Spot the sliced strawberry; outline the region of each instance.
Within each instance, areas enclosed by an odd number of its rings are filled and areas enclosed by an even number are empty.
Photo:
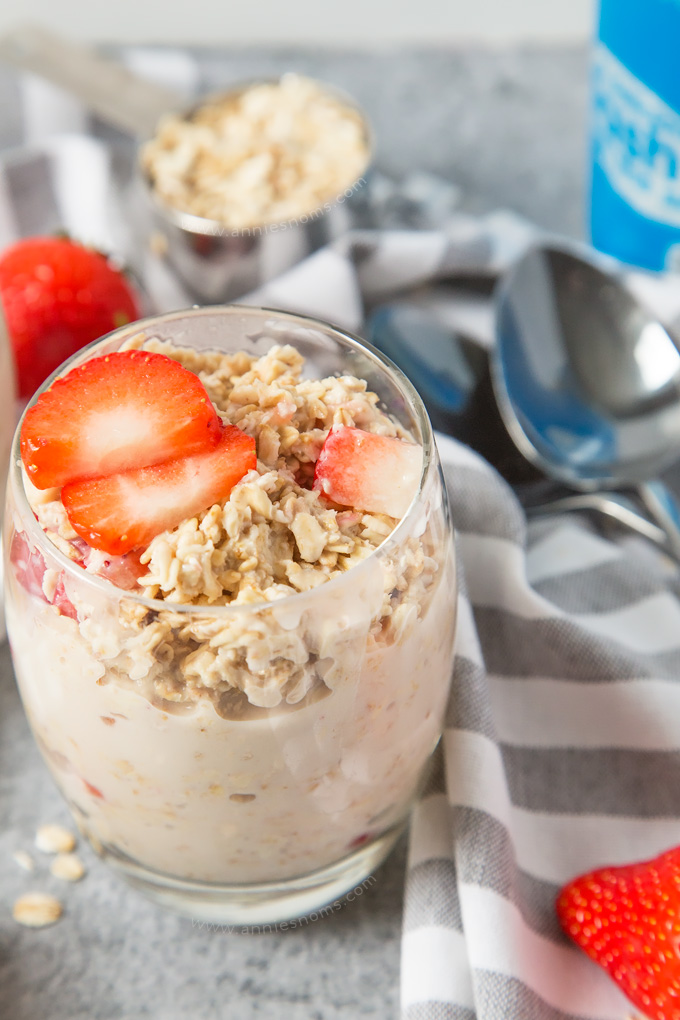
[[[105,799],[103,793],[95,786],[85,779],[81,777],[83,783],[86,790],[88,794],[98,799]]]
[[[55,589],[54,595],[51,603],[58,608],[61,614],[69,617],[74,620],[78,620],[77,612],[75,608],[66,593],[63,576],[60,576]]]
[[[118,588],[125,590],[134,590],[140,577],[147,572],[148,568],[140,563],[140,556],[138,552],[133,551],[122,556],[111,556],[104,560],[96,571],[97,576],[107,579]]]
[[[43,586],[43,581],[47,568],[47,563],[38,549],[31,547],[24,532],[15,531],[12,538],[10,549],[10,560],[18,583],[31,595],[38,598],[42,601],[48,602]],[[55,589],[51,604],[57,607],[62,614],[77,620],[77,612],[66,594],[63,577],[60,576]]]
[[[562,889],[557,901],[557,912],[564,930],[592,959],[604,969],[636,1007],[653,1020],[678,1020],[680,1016],[680,956],[678,952],[680,924],[680,846],[650,861],[624,866],[602,868],[579,877]]]
[[[164,463],[94,479],[70,483],[62,489],[62,499],[73,528],[91,546],[118,556],[149,544],[152,538],[226,498],[235,484],[250,470],[256,467],[255,440],[239,430],[236,426],[229,425],[224,428],[217,446],[209,451],[168,461]]]
[[[417,490],[422,469],[422,450],[420,446],[397,439],[381,436],[352,427],[334,426],[328,434],[317,461],[314,479],[314,488],[336,503],[370,512],[381,513],[397,518],[405,514]]]
[[[201,382],[196,375],[164,355],[141,351],[125,351],[92,359],[54,382],[27,413],[21,433],[21,452],[24,465],[33,484],[40,489],[63,485],[69,482],[147,466],[215,447],[220,434],[220,421]]]
[[[13,534],[10,546],[9,558],[17,581],[28,593],[46,601],[42,585],[47,566],[44,558],[40,552],[29,544],[25,533],[17,530]]]
[[[352,840],[349,844],[349,849],[357,849],[367,843],[371,837],[371,833],[364,832]]]

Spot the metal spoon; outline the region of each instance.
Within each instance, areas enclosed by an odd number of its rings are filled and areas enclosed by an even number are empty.
[[[606,487],[635,490],[653,519],[665,532],[670,550],[680,559],[680,510],[672,493],[656,477],[680,457],[680,352],[670,334],[619,282],[569,248],[546,244],[530,249],[503,278],[496,292],[497,344],[492,360],[492,377],[499,407],[507,429],[524,456],[546,473],[588,493]]]
[[[534,516],[538,513],[580,511],[593,512],[643,536],[663,548],[667,545],[666,532],[647,520],[626,497],[618,493],[594,492],[574,494],[563,486],[552,482],[520,453],[510,436],[499,413],[491,379],[488,353],[478,344],[461,336],[437,320],[431,312],[408,304],[395,302],[375,308],[367,325],[367,338],[391,358],[408,376],[420,392],[435,428],[453,435],[479,452],[512,486],[526,511]]]

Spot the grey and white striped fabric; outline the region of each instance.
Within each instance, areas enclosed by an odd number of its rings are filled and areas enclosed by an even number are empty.
[[[607,978],[562,937],[554,912],[554,896],[561,884],[588,867],[651,856],[680,841],[680,609],[677,571],[634,540],[615,545],[599,536],[584,519],[562,517],[533,523],[529,530],[512,492],[478,456],[447,437],[438,437],[458,538],[461,583],[455,672],[438,767],[415,812],[411,830],[402,951],[402,1007],[404,1020],[626,1020],[631,1009]],[[365,305],[419,286],[418,303],[487,346],[493,341],[489,304],[436,287],[437,278],[453,273],[500,272],[536,233],[531,226],[504,212],[477,219],[455,213],[441,230],[356,232],[314,256],[248,299],[254,302],[299,310],[360,330]],[[150,261],[143,267],[147,287],[158,309],[178,307],[189,302],[161,265]],[[24,231],[12,181],[28,177],[0,172],[0,243]],[[680,286],[639,276],[628,281],[670,319],[680,312]],[[49,118],[41,118],[44,89],[33,84],[27,91],[32,142],[44,120],[52,135],[58,123],[58,96],[50,98]],[[78,211],[76,173],[56,175],[66,194],[55,193],[55,208]],[[59,166],[78,164],[65,150],[75,145],[72,139],[52,139],[49,159]],[[89,195],[94,195],[93,167],[109,174],[107,159],[94,154],[88,164]],[[166,64],[148,68],[150,75],[171,85]],[[73,128],[73,104],[63,105],[65,126]]]
[[[443,437],[439,441],[456,525],[462,578],[456,664],[440,765],[416,810],[411,834],[402,953],[403,1020],[626,1020],[632,1010],[613,984],[561,935],[553,904],[560,885],[584,869],[653,856],[680,841],[680,612],[675,571],[666,571],[633,542],[622,548],[596,535],[583,520],[561,517],[534,524],[527,536],[522,512],[504,483],[470,451]]]

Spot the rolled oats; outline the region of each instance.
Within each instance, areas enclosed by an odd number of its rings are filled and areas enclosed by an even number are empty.
[[[74,849],[76,843],[76,839],[72,832],[59,825],[53,824],[48,824],[40,827],[37,831],[35,839],[35,844],[38,849],[46,853],[67,853]]]
[[[29,854],[23,850],[17,850],[12,855],[15,862],[21,869],[27,872],[31,872],[35,870],[35,863]]]
[[[60,879],[71,882],[76,882],[83,878],[86,872],[84,865],[78,856],[73,853],[61,853],[51,862],[50,871],[52,875]]]
[[[12,913],[14,920],[25,926],[32,927],[43,927],[55,923],[61,916],[63,909],[61,902],[53,896],[39,892],[30,892],[15,900]]]
[[[241,91],[209,100],[187,117],[169,114],[160,121],[155,137],[142,148],[141,161],[157,196],[171,207],[239,229],[289,221],[324,208],[359,178],[369,159],[365,122],[357,111],[312,80],[289,73],[276,82],[256,84]]]

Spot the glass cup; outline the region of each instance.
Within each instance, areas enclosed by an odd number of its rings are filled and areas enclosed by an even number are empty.
[[[116,587],[76,565],[45,536],[28,503],[20,463],[19,430],[14,441],[4,533],[7,620],[15,668],[25,710],[42,753],[81,830],[102,857],[150,898],[193,918],[233,924],[275,923],[304,915],[331,902],[366,878],[385,858],[403,830],[441,731],[452,669],[456,606],[456,583],[451,525],[430,424],[417,393],[397,368],[361,341],[327,324],[282,312],[232,306],[191,309],[151,318],[119,329],[76,355],[60,371],[114,350],[139,331],[185,347],[262,355],[275,343],[293,344],[304,357],[307,379],[347,373],[365,379],[386,410],[408,428],[425,451],[419,490],[403,519],[385,541],[361,563],[312,590],[262,604],[209,606],[153,600]],[[261,686],[271,677],[290,694],[271,707],[256,705],[228,682],[230,671]],[[226,681],[191,704],[173,700],[173,692],[190,670],[222,677]]]

